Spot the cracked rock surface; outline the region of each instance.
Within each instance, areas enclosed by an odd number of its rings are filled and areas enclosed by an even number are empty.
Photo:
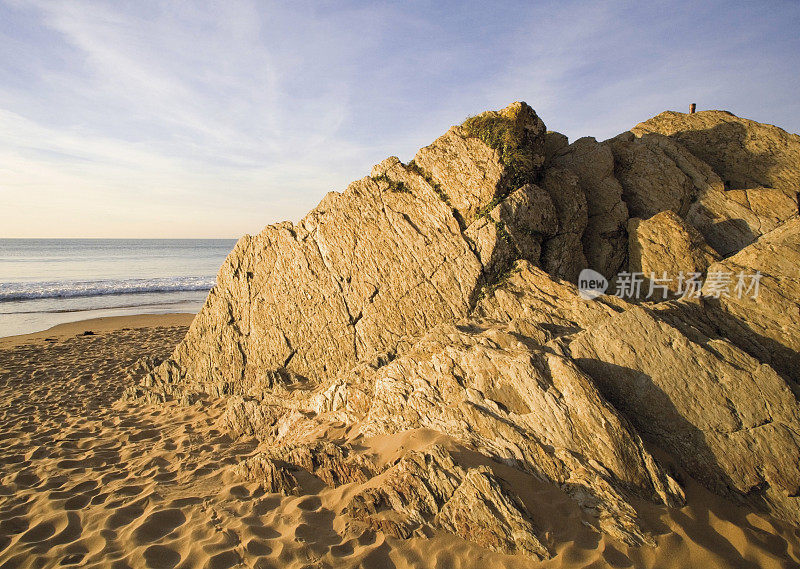
[[[238,476],[258,481],[265,493],[303,494],[322,486],[336,489],[347,520],[400,539],[445,531],[495,552],[545,560],[558,552],[549,521],[537,515],[537,499],[558,497],[584,526],[633,547],[653,545],[656,539],[641,512],[654,508],[679,508],[687,502],[683,481],[690,475],[719,496],[800,526],[800,327],[800,224],[796,201],[800,176],[800,138],[717,110],[689,115],[666,112],[606,142],[587,137],[569,144],[565,136],[549,131],[528,104],[516,104],[469,118],[418,152],[408,165],[390,156],[341,193],[331,192],[300,223],[279,223],[240,240],[220,270],[217,283],[183,341],[166,361],[143,361],[132,370],[127,400],[153,403],[173,399],[190,406],[200,393],[228,400],[221,422],[232,436],[254,436],[260,441],[259,451],[234,468]],[[671,298],[659,303],[604,295],[589,300],[576,286],[579,273],[588,267],[612,281],[618,272],[732,274],[731,288],[718,295],[707,281],[699,298],[685,299],[673,282]],[[395,447],[387,461],[367,450],[420,432],[431,433],[428,443]],[[760,274],[758,295],[733,288],[738,274]],[[540,488],[533,498],[524,488]]]

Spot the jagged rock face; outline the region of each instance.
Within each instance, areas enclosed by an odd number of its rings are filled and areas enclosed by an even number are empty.
[[[646,220],[632,218],[628,223],[629,243],[629,271],[634,272],[641,272],[649,279],[651,275],[658,279],[668,278],[665,286],[674,293],[683,292],[678,290],[679,277],[682,273],[687,279],[691,273],[705,274],[711,264],[720,259],[719,255],[705,241],[699,231],[687,223],[670,209],[657,214]],[[651,300],[656,301],[664,299],[663,290],[656,290]]]
[[[475,220],[488,204],[495,203],[528,181],[534,181],[545,160],[545,124],[527,104],[517,102],[500,111],[489,111],[467,120],[463,125],[453,127],[430,145],[419,150],[412,162],[437,182],[440,190],[459,215],[466,225]]]
[[[665,503],[680,503],[683,496],[677,484],[656,464],[639,439],[596,390],[592,382],[570,360],[523,341],[502,325],[487,327],[474,321],[464,326],[439,326],[419,340],[410,351],[375,372],[373,402],[359,429],[366,435],[396,433],[422,427],[444,432],[479,451],[561,485],[585,508],[600,509],[602,529],[635,544],[648,540],[635,522],[635,511],[626,498],[626,489],[634,489],[640,496]]]
[[[418,334],[439,323],[464,316],[472,307],[481,287],[496,269],[495,257],[516,256],[506,239],[496,238],[477,252],[459,224],[477,217],[478,210],[511,193],[509,204],[499,204],[490,228],[504,232],[502,219],[509,217],[520,222],[518,233],[530,230],[552,231],[552,203],[544,216],[538,207],[549,197],[545,192],[514,194],[508,184],[509,170],[492,147],[456,127],[418,154],[412,167],[392,158],[373,168],[372,176],[352,183],[343,194],[331,193],[297,225],[286,223],[270,226],[257,236],[242,238],[221,268],[217,284],[180,347],[159,372],[162,381],[173,382],[188,378],[199,390],[222,394],[247,393],[270,389],[263,378],[279,368],[320,382],[393,345],[405,334]],[[544,159],[542,155],[544,125],[527,105],[515,104],[500,113],[504,128],[513,129],[534,170],[527,174],[534,177]],[[475,223],[486,224],[480,217]]]
[[[554,205],[558,219],[557,233],[542,243],[541,266],[554,277],[576,282],[580,271],[588,267],[588,262],[583,250],[582,238],[589,221],[586,195],[581,188],[578,176],[570,170],[550,166],[545,172],[542,181],[542,188],[548,192]]]
[[[798,213],[797,199],[780,190],[769,188],[755,188],[744,190],[721,190],[716,186],[698,197],[697,201],[691,205],[686,217],[687,221],[700,230],[710,245],[723,256],[729,256],[754,242],[757,238],[771,231]]]
[[[558,227],[557,212],[549,193],[534,184],[526,184],[502,200],[493,208],[482,213],[480,218],[470,225],[464,233],[472,243],[481,262],[488,274],[502,274],[516,259],[526,259],[534,263],[539,263],[542,253],[543,241],[557,233]]]
[[[698,158],[709,165],[722,178],[728,189],[748,189],[762,186],[780,189],[795,195],[800,187],[800,135],[788,133],[777,127],[741,118],[724,111],[703,111],[692,114],[666,111],[630,129],[639,137],[647,133],[661,133],[677,141]]]
[[[615,161],[615,173],[623,189],[623,195],[631,216],[647,219],[660,211],[671,210],[683,216],[687,214],[691,203],[711,188],[722,189],[722,181],[709,167],[686,150],[666,137],[658,134],[650,134],[637,138],[631,133],[624,133],[607,142],[613,153]]]
[[[705,336],[698,328],[683,327],[683,331],[647,308],[636,307],[619,314],[577,335],[569,344],[569,352],[584,371],[594,378],[602,392],[649,440],[673,453],[691,474],[719,493],[747,498],[758,505],[763,499],[775,513],[791,520],[800,519],[800,500],[797,496],[800,479],[800,407],[787,382],[770,367],[759,362],[724,339]]]
[[[708,300],[712,307],[709,313],[717,326],[730,338],[741,338],[741,342],[754,346],[748,352],[800,383],[800,274],[800,219],[795,217],[731,257],[710,266],[708,271],[727,275],[730,279],[730,292]],[[750,276],[760,273],[757,291],[748,288],[753,284]],[[736,290],[740,275],[744,276],[742,291]],[[706,282],[703,293],[711,296],[710,283]]]
[[[616,274],[624,262],[626,237],[625,227],[628,217],[628,207],[622,198],[623,188],[614,176],[614,157],[608,144],[598,143],[594,138],[586,137],[578,140],[559,152],[549,163],[553,166],[569,170],[577,176],[579,185],[585,197],[588,213],[587,224],[581,239],[583,250],[588,266],[609,278]]]
[[[223,421],[232,434],[259,438],[262,451],[236,468],[240,475],[259,480],[267,492],[299,493],[306,472],[330,486],[352,484],[348,515],[386,533],[406,538],[424,526],[446,530],[496,551],[545,558],[554,551],[526,508],[490,469],[462,465],[441,447],[412,452],[380,466],[354,449],[366,436],[395,436],[420,427],[446,433],[466,448],[553,485],[571,497],[598,529],[630,544],[655,543],[640,525],[636,507],[642,500],[675,506],[683,503],[683,489],[644,447],[643,438],[673,454],[676,462],[714,491],[762,508],[800,525],[800,370],[800,221],[797,210],[797,136],[727,115],[666,113],[606,142],[585,138],[568,145],[564,136],[548,131],[529,106],[518,102],[504,110],[475,116],[419,151],[408,165],[390,157],[341,194],[331,193],[298,224],[275,224],[256,236],[242,238],[221,269],[217,285],[173,356],[150,374],[147,362],[131,371],[143,380],[125,393],[128,399],[155,402],[173,398],[190,403],[198,390],[229,398]],[[717,295],[707,280],[702,299],[629,303],[610,295],[587,301],[573,284],[583,268],[594,268],[611,280],[618,271],[731,274],[729,294]],[[737,275],[761,272],[758,295],[735,293]],[[350,442],[319,440],[333,424],[345,429]],[[766,164],[748,168],[760,153]]]
[[[504,322],[531,323],[547,333],[545,342],[553,338],[577,332],[630,306],[625,301],[613,296],[604,296],[595,300],[588,300],[581,297],[572,283],[554,280],[545,271],[522,260],[515,266],[514,270],[502,284],[491,291],[480,301],[473,312],[472,317]],[[535,338],[533,331],[525,336]]]
[[[549,558],[552,554],[539,539],[537,532],[518,497],[504,487],[488,468],[483,466],[466,469],[457,464],[443,447],[435,445],[423,451],[412,451],[385,472],[376,485],[365,489],[354,496],[346,509],[349,515],[395,537],[409,537],[415,529],[430,520],[431,525],[444,529],[467,540],[497,552],[525,555],[540,559]],[[385,512],[400,514],[400,519],[384,516]]]
[[[724,257],[735,253],[798,213],[798,191],[800,187],[800,136],[788,133],[779,128],[740,118],[724,111],[705,111],[693,114],[686,114],[668,111],[638,125],[630,131],[643,140],[665,135],[687,150],[716,173],[720,183],[704,174],[709,183],[705,192],[700,184],[694,201],[686,213],[686,219],[701,231],[708,243]]]
[[[345,508],[346,514],[373,529],[400,538],[408,538],[427,526],[445,530],[488,549],[502,553],[527,555],[538,559],[549,558],[552,553],[541,542],[521,500],[484,466],[465,468],[455,462],[449,452],[440,445],[433,445],[421,451],[411,451],[394,463],[381,466],[348,447],[323,442],[276,447],[252,457],[233,468],[238,475],[258,483],[266,492],[299,495],[303,490],[296,474],[304,470],[332,488],[349,484],[357,487]]]

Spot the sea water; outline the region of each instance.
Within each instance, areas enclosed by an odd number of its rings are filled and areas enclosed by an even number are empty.
[[[208,292],[215,285],[215,277],[221,264],[234,245],[236,240],[114,239],[0,239],[0,336],[29,333],[46,329],[57,324],[97,317],[199,311]]]

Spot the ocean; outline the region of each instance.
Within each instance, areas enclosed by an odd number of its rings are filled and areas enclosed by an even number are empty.
[[[209,290],[213,287],[218,269],[235,244],[236,240],[184,239],[0,239],[0,337],[44,330],[57,324],[97,317],[199,311]]]

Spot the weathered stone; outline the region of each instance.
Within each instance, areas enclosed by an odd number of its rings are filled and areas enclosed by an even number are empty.
[[[158,371],[157,382],[163,384],[188,383],[198,390],[217,395],[246,395],[258,398],[273,389],[275,372],[321,382],[392,346],[403,336],[420,334],[436,324],[466,316],[485,282],[493,280],[499,256],[505,267],[516,254],[500,233],[480,239],[480,259],[459,223],[506,196],[520,171],[517,163],[513,175],[494,148],[457,126],[418,154],[412,168],[391,157],[373,169],[371,177],[352,183],[343,194],[331,193],[297,225],[286,222],[267,227],[260,235],[242,237],[220,270],[217,283],[183,341]],[[528,105],[516,104],[488,117],[513,135],[532,177],[541,166],[544,126]],[[514,234],[524,235],[538,212],[525,207],[528,191],[513,198],[515,205],[500,208],[524,224]]]
[[[473,312],[473,317],[507,322],[514,321],[535,323],[545,329],[554,337],[574,333],[626,308],[628,304],[615,296],[603,296],[592,301],[582,298],[574,284],[554,279],[544,271],[524,261],[520,261],[504,283],[493,290],[480,301]]]
[[[586,196],[580,186],[578,176],[569,170],[555,167],[547,167],[542,180],[542,188],[548,192],[555,207],[558,220],[557,234],[543,242],[542,247],[541,266],[553,276],[575,283],[581,270],[588,267],[581,240],[588,223],[588,210]]]
[[[488,212],[488,216],[495,221],[503,224],[523,257],[533,262],[538,262],[541,240],[555,235],[558,230],[558,220],[556,210],[548,192],[533,184],[527,184],[513,192]],[[531,243],[531,249],[538,254],[530,253],[527,244]]]
[[[625,227],[628,217],[628,209],[622,198],[623,190],[614,175],[614,159],[609,145],[598,143],[594,138],[584,137],[576,141],[552,159],[551,165],[572,171],[578,178],[579,185],[585,196],[588,210],[588,222],[582,237],[583,250],[588,266],[610,278],[615,275],[624,262],[626,236]]]
[[[506,197],[493,208],[481,213],[479,219],[468,227],[465,233],[473,242],[483,265],[492,273],[496,274],[506,270],[513,261],[522,258],[536,264],[540,261],[542,241],[556,234],[558,226],[555,208],[549,194],[541,188],[532,184],[526,184]]]
[[[454,493],[435,516],[434,524],[476,544],[494,551],[513,555],[517,554],[546,559],[552,555],[537,537],[533,525],[518,500],[504,490],[499,482],[486,467],[470,468]]]
[[[559,132],[551,131],[546,131],[545,136],[544,148],[545,162],[549,161],[562,150],[569,145],[568,137]]]
[[[718,493],[739,498],[759,506],[766,503],[774,514],[789,520],[800,519],[800,499],[796,496],[800,483],[800,419],[798,401],[784,379],[768,366],[760,363],[724,339],[708,337],[695,328],[687,335],[654,312],[641,307],[627,310],[580,333],[569,343],[569,352],[585,372],[592,376],[603,393],[636,427],[647,439],[670,452],[689,473]]]
[[[755,188],[744,190],[722,190],[718,188],[713,188],[698,197],[696,202],[691,205],[686,216],[687,221],[700,230],[709,244],[723,256],[732,255],[753,242],[760,236],[771,231],[798,213],[797,199],[780,190],[765,188]]]
[[[300,222],[276,224],[241,239],[224,264],[205,305],[172,357],[153,370],[154,361],[132,369],[127,398],[140,401],[193,400],[201,393],[230,399],[222,421],[233,435],[259,437],[262,450],[236,468],[271,492],[298,493],[311,476],[330,486],[351,485],[338,494],[353,497],[346,511],[371,527],[401,538],[443,529],[495,551],[545,558],[551,554],[525,508],[501,477],[486,467],[464,467],[440,446],[404,454],[385,467],[340,440],[426,428],[446,434],[500,472],[512,467],[557,487],[580,505],[583,521],[628,544],[655,543],[639,521],[642,500],[673,506],[684,504],[683,489],[647,450],[641,436],[672,454],[675,461],[717,493],[762,506],[794,524],[800,523],[800,431],[797,400],[800,340],[796,323],[800,318],[800,222],[797,217],[794,136],[718,117],[708,154],[694,142],[697,125],[659,133],[639,128],[602,143],[586,137],[567,146],[565,137],[548,132],[530,106],[520,103],[471,118],[420,151],[408,166],[393,156],[374,167],[370,176],[328,196]],[[612,296],[583,299],[574,283],[583,268],[594,268],[611,279],[621,268],[655,273],[708,272],[702,298],[634,305]],[[714,275],[761,272],[759,295],[715,295]],[[758,148],[769,164],[746,178],[735,159],[752,160]],[[722,140],[732,122],[755,136],[765,131],[766,141]]]
[[[226,427],[233,436],[239,436],[246,435],[255,436],[260,439],[266,439],[271,433],[271,429],[286,409],[278,406],[265,404],[258,400],[250,399],[239,396],[233,396],[228,399],[225,413],[222,420]]]
[[[684,222],[674,211],[666,210],[646,220],[633,218],[628,222],[629,245],[629,272],[642,272],[646,279],[654,278],[653,283],[666,286],[674,293],[684,292],[678,289],[681,285],[680,276],[688,278],[694,273],[703,276],[711,264],[719,259],[719,255],[707,244],[698,230]],[[664,290],[654,288],[653,293],[649,300],[665,300]],[[659,284],[658,279],[668,279]]]
[[[723,281],[722,294],[714,294],[714,283],[707,280],[702,290],[708,301],[716,310],[710,311],[710,316],[726,335],[756,344],[760,349],[757,356],[796,381],[800,382],[800,276],[800,219],[795,218],[759,238],[756,242],[729,258],[710,266],[708,270],[709,276],[714,275],[717,282]],[[758,290],[749,287],[755,285],[753,276],[757,274]]]
[[[682,490],[648,453],[637,436],[597,392],[592,383],[570,360],[520,340],[503,326],[486,327],[474,322],[469,326],[439,326],[420,339],[411,350],[375,372],[374,397],[368,414],[359,427],[364,435],[396,433],[415,428],[427,428],[446,433],[470,447],[562,486],[584,508],[598,516],[602,529],[634,544],[651,541],[636,523],[636,514],[625,495],[630,490],[647,499],[671,504],[682,503]]]
[[[538,538],[535,529],[519,499],[503,487],[487,467],[464,468],[456,464],[443,446],[435,445],[423,451],[411,451],[379,478],[380,482],[363,490],[352,498],[347,508],[348,515],[364,522],[374,528],[402,538],[410,537],[416,529],[428,523],[486,548],[503,553],[527,555],[538,559],[549,558],[551,554]],[[388,511],[395,516],[384,516]]]
[[[287,495],[297,495],[299,491],[299,484],[287,466],[264,454],[258,454],[233,467],[233,472],[242,478],[257,482],[266,493],[279,493]]]
[[[523,185],[522,178],[531,181],[537,176],[544,162],[545,124],[527,104],[517,102],[500,111],[489,111],[465,121],[464,125],[451,128],[448,132],[430,145],[419,150],[412,162],[437,183],[440,189],[467,225],[475,219],[484,206],[502,198]]]
[[[725,183],[728,189],[746,189],[762,186],[783,190],[794,196],[800,187],[800,136],[789,133],[775,126],[740,118],[726,111],[703,111],[692,114],[667,111],[642,123],[630,130],[638,136],[643,136],[648,133],[660,133],[676,140],[698,158],[709,165]]]
[[[671,210],[682,216],[686,215],[691,203],[704,193],[713,188],[722,189],[722,182],[710,167],[666,136],[651,134],[638,138],[628,131],[606,142],[614,154],[616,176],[622,186],[624,199],[632,216],[646,219],[662,211]]]

